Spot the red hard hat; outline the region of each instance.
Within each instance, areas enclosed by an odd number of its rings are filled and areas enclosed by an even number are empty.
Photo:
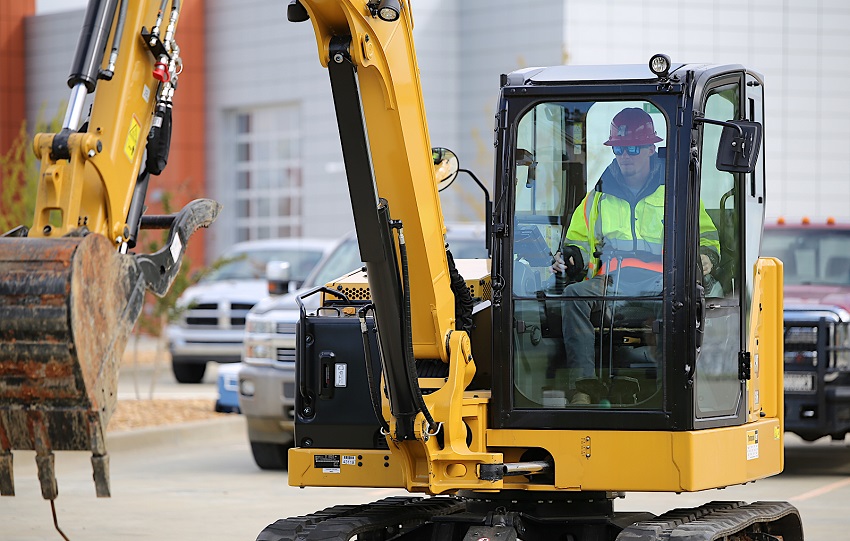
[[[603,144],[609,146],[616,146],[649,145],[663,140],[655,132],[653,120],[650,115],[640,108],[625,108],[613,118],[610,129],[610,138]]]

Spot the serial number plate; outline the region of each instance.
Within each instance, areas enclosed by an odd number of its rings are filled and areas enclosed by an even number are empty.
[[[814,391],[814,383],[815,375],[811,373],[790,373],[786,372],[784,375],[784,390],[787,392],[810,392]]]

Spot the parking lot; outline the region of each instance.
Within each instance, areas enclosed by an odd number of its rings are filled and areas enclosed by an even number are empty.
[[[208,421],[114,434],[110,438],[112,498],[96,499],[87,453],[68,453],[57,456],[59,495],[56,506],[60,526],[70,540],[111,541],[117,539],[203,539],[207,541],[253,540],[261,529],[278,518],[309,513],[335,504],[368,502],[401,492],[391,489],[299,489],[288,486],[285,473],[260,471],[252,461],[242,416],[231,415]],[[811,446],[790,435],[786,450],[786,470],[782,475],[744,486],[684,495],[632,493],[615,505],[618,510],[645,510],[660,513],[671,508],[693,506],[710,500],[790,500],[802,511],[807,541],[836,540],[836,532],[850,531],[850,517],[845,509],[850,497],[850,448],[844,443],[819,442]],[[60,538],[53,528],[49,505],[40,497],[33,453],[15,453],[16,497],[0,499],[3,539],[24,541]]]
[[[402,493],[394,489],[337,489],[289,487],[285,473],[260,471],[253,462],[242,415],[210,414],[209,419],[165,425],[150,420],[151,427],[109,433],[112,498],[96,499],[88,453],[57,454],[58,499],[56,505],[59,525],[70,540],[111,541],[117,539],[203,539],[207,541],[253,540],[266,525],[279,518],[309,513],[329,506],[346,503],[363,503]],[[619,510],[645,510],[659,514],[672,508],[694,506],[711,500],[789,500],[801,510],[807,541],[835,540],[835,532],[850,531],[850,517],[845,509],[850,497],[850,443],[823,440],[810,445],[791,435],[787,436],[785,473],[749,485],[692,494],[668,494],[630,493],[614,506]],[[14,461],[17,496],[0,498],[0,519],[3,525],[1,538],[18,541],[61,539],[53,526],[49,504],[40,497],[33,452],[16,452]],[[216,395],[216,366],[211,364],[203,383],[196,385],[177,384],[167,362],[149,363],[153,342],[145,341],[141,350],[149,359],[135,365],[125,359],[119,385],[119,400],[136,400],[136,388],[145,401],[154,380],[154,398],[178,402],[207,401],[211,411]]]

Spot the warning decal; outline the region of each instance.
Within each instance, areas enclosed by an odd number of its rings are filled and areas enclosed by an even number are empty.
[[[128,158],[133,162],[138,146],[139,140],[141,136],[141,125],[135,115],[133,115],[126,139],[124,151]]]

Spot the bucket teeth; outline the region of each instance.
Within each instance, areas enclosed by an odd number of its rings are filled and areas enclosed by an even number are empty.
[[[14,488],[13,463],[13,456],[10,450],[0,450],[0,496],[14,496],[15,494]]]
[[[179,269],[188,239],[198,228],[208,226],[216,217],[221,206],[212,200],[196,200],[173,217],[167,245],[152,255],[121,254],[107,237],[93,233],[82,237],[41,238],[0,237],[0,495],[14,495],[12,450],[34,450],[43,498],[53,500],[58,494],[54,463],[54,451],[90,451],[97,497],[110,496],[105,430],[116,404],[119,363],[128,338],[141,311],[146,290],[165,295]]]

